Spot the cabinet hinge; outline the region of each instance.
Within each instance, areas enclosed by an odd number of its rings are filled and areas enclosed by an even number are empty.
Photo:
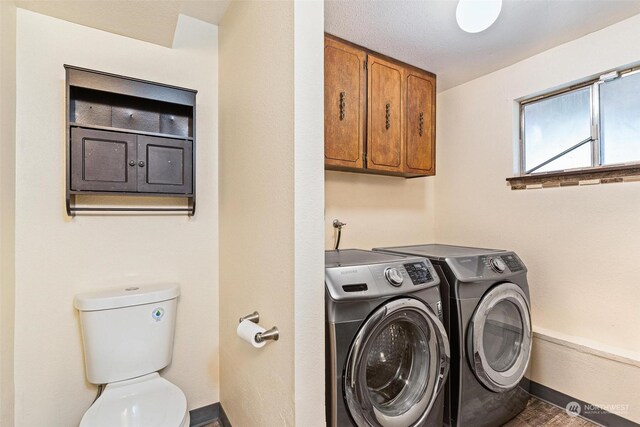
[[[367,70],[368,68],[368,60],[365,60],[364,63],[364,69]]]

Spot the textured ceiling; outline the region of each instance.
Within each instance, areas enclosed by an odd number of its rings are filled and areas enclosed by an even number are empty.
[[[173,40],[179,14],[184,14],[217,25],[228,6],[230,0],[50,0],[15,0],[16,5],[22,8],[68,21],[117,34],[169,47],[173,45]]]
[[[504,67],[543,51],[598,30],[636,14],[640,13],[640,0],[504,0],[502,11],[495,24],[486,31],[475,34],[464,33],[457,25],[455,19],[457,0],[392,1],[388,0],[327,0],[325,4],[325,28],[327,32],[381,53],[438,74],[438,90],[442,91]]]
[[[504,0],[503,10],[493,26],[481,33],[469,34],[459,29],[455,21],[456,0],[327,0],[325,4],[325,31],[379,52],[438,74],[438,90],[441,91],[512,64],[540,52],[600,29],[634,15],[640,13],[640,0]],[[168,47],[172,46],[177,20],[180,13],[217,25],[227,9],[230,0],[15,0],[17,6],[72,22]]]

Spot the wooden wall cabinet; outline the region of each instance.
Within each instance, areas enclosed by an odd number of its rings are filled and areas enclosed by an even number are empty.
[[[410,177],[435,175],[435,75],[327,35],[325,39],[325,169]]]
[[[365,88],[365,52],[340,42],[325,38],[325,86],[324,90],[325,98],[324,104],[325,110],[325,164],[338,167],[355,168],[364,168],[365,106],[366,95]]]
[[[429,175],[435,175],[435,78],[430,75],[413,70],[405,70],[404,85],[406,89],[406,95],[404,119],[405,139],[404,172],[408,174]]]
[[[79,211],[183,211],[192,216],[195,212],[195,103],[196,91],[66,65],[67,97],[67,214],[72,215]],[[91,195],[161,196],[184,197],[188,198],[188,208],[101,208],[80,208],[75,206],[76,195]]]
[[[403,164],[403,123],[402,78],[403,70],[395,64],[373,55],[368,55],[368,87],[367,96],[368,100],[367,143],[367,169],[381,171],[402,172]]]

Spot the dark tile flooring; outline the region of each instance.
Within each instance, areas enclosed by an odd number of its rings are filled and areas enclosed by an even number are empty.
[[[540,400],[532,397],[529,402],[525,410],[514,419],[507,423],[502,427],[594,427],[598,425],[579,417],[571,417],[566,414],[565,410]],[[201,427],[222,427],[222,425],[217,421]]]
[[[502,427],[588,427],[599,426],[595,424],[583,418],[577,417],[570,417],[563,408],[559,408],[546,402],[540,400],[536,398],[532,397],[529,401],[527,406],[523,412],[519,414],[516,418],[507,423]]]

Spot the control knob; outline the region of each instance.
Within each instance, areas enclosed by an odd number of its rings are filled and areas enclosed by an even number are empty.
[[[505,271],[506,267],[506,265],[504,261],[500,258],[495,258],[491,259],[490,264],[493,270],[499,273],[501,273]]]
[[[384,270],[384,275],[387,281],[392,285],[396,287],[398,287],[402,284],[404,279],[401,273],[395,268],[389,267]]]

